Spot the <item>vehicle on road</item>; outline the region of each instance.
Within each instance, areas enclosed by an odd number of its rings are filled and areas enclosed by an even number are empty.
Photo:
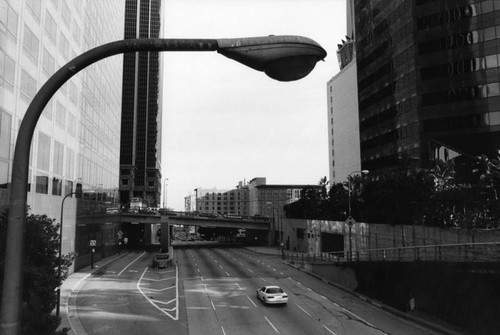
[[[258,289],[257,290],[257,297],[265,303],[268,304],[286,304],[288,301],[288,296],[283,290],[283,289],[278,286],[264,286]]]
[[[153,258],[152,267],[155,268],[165,268],[170,266],[171,265],[171,261],[169,258],[169,254],[167,253],[158,253],[160,254],[156,254]]]

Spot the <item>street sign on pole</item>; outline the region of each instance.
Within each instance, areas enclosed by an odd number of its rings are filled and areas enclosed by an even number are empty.
[[[91,247],[95,247],[96,245],[96,240],[90,240],[90,245]]]
[[[355,219],[351,216],[350,216],[346,219],[345,223],[346,221],[346,224],[350,226],[351,227],[356,223]]]

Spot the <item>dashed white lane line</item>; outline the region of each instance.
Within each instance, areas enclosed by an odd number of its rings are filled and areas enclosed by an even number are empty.
[[[296,306],[300,309],[307,315],[310,317],[312,317],[311,314],[308,313],[305,309],[300,306],[301,305],[296,304]]]
[[[274,326],[266,316],[264,316],[265,319],[274,330],[275,332],[279,334],[280,333],[278,329]]]
[[[247,295],[248,300],[253,304],[253,306],[257,308],[257,306],[252,299],[248,296]]]
[[[327,327],[323,325],[322,325],[324,329],[328,331],[330,333],[334,335],[336,335],[336,333],[331,330]]]

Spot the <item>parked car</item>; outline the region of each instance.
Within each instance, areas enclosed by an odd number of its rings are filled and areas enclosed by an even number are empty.
[[[257,297],[265,303],[268,304],[286,304],[288,301],[288,296],[283,290],[283,289],[278,286],[264,286],[258,289],[257,290]]]
[[[169,258],[169,254],[167,253],[159,253],[159,254],[154,255],[152,264],[153,268],[165,268],[171,266],[171,261]]]

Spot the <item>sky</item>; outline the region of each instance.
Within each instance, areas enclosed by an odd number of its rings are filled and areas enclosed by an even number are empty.
[[[310,38],[320,44],[328,53],[324,62],[318,62],[314,70],[305,78],[294,82],[278,82],[263,74],[214,52],[162,52],[164,70],[163,74],[162,139],[162,204],[179,211],[184,210],[184,197],[194,193],[195,188],[233,189],[241,182],[264,176],[268,184],[318,184],[320,178],[329,175],[328,167],[327,82],[339,72],[336,52],[337,46],[345,36],[346,0],[164,0],[164,38],[229,38],[277,35],[298,35]]]

